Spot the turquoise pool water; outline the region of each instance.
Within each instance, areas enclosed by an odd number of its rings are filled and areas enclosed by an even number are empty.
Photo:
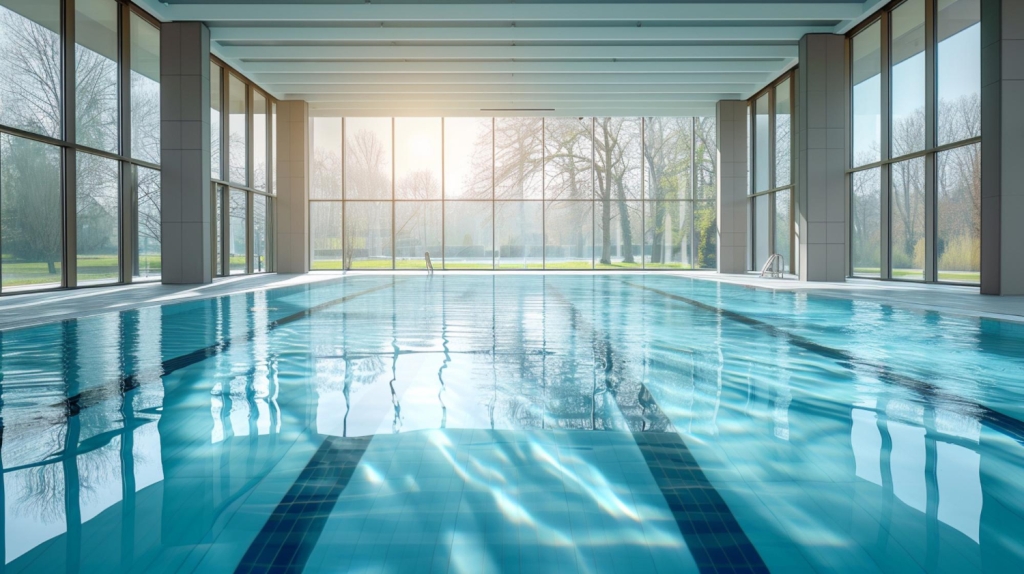
[[[873,303],[765,291],[663,275],[533,275],[352,276],[327,282],[111,314],[0,333],[4,562],[8,572],[200,571],[205,572],[599,572],[1022,571],[1024,561],[1024,325],[893,308]]]

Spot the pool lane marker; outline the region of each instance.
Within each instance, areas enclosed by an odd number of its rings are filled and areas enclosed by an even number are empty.
[[[644,409],[641,421],[635,412],[631,417],[624,410],[617,393],[610,393],[629,425],[645,430],[633,430],[632,436],[669,508],[690,553],[702,574],[715,574],[719,572],[750,573],[768,573],[769,569],[727,504],[703,471],[680,434],[661,409],[645,384],[640,380],[638,402]],[[596,356],[607,363],[604,370],[606,377],[614,374],[614,365],[623,363],[614,348],[566,297],[555,288],[549,287],[555,296],[566,305],[572,317],[572,324],[589,330]],[[640,426],[649,421],[651,431]]]
[[[962,409],[961,414],[977,417],[988,426],[1006,435],[1024,446],[1024,422],[977,403],[950,393],[937,385],[895,373],[885,366],[861,359],[844,350],[831,347],[818,343],[806,337],[789,332],[754,318],[696,300],[643,285],[622,281],[627,285],[634,288],[651,292],[670,299],[685,303],[699,309],[715,313],[722,317],[741,323],[776,338],[785,339],[793,345],[831,360],[852,372],[857,366],[874,372],[879,381],[903,387],[915,391],[929,399],[932,403],[941,402],[957,406]]]

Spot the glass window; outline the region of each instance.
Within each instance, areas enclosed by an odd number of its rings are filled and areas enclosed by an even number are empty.
[[[444,199],[492,199],[493,147],[492,118],[445,118],[443,122],[444,132]]]
[[[659,201],[691,198],[691,150],[693,138],[692,127],[692,118],[649,117],[645,119],[644,158],[644,176],[646,195],[645,199]]]
[[[754,154],[754,180],[755,186],[754,191],[764,191],[771,188],[769,175],[770,171],[769,144],[770,140],[769,117],[769,100],[767,92],[755,101],[754,112],[754,139],[755,143]]]
[[[542,202],[512,201],[500,201],[495,203],[495,268],[538,269],[543,268]]]
[[[211,177],[216,180],[222,180],[221,167],[221,153],[222,149],[221,140],[221,133],[222,119],[221,115],[222,105],[222,68],[215,64],[211,63],[211,79],[210,83],[211,97],[210,123],[211,143]]]
[[[788,271],[793,268],[792,264],[791,243],[791,194],[790,190],[783,190],[773,194],[775,203],[774,218],[774,252],[783,256],[785,265],[784,269]]]
[[[342,119],[338,117],[313,117],[312,121],[313,137],[313,152],[311,172],[310,199],[342,199],[342,141]]]
[[[119,149],[118,134],[119,121],[118,116],[118,3],[114,0],[77,0],[75,4],[75,25],[76,57],[75,84],[76,142],[82,145],[117,154]]]
[[[937,154],[937,218],[936,223],[937,239],[936,250],[938,265],[938,281],[976,283],[980,282],[980,244],[981,156],[980,143],[965,146],[951,149]]]
[[[215,274],[221,277],[224,273],[224,251],[226,234],[224,232],[224,214],[225,188],[222,186],[217,186],[215,197],[215,219],[214,226],[216,235],[215,252]]]
[[[693,268],[692,255],[694,239],[692,216],[690,202],[670,201],[649,201],[645,204],[647,211],[645,226],[645,268],[666,268],[689,269]]]
[[[229,181],[243,185],[248,185],[247,130],[247,85],[233,74],[228,73],[228,112],[229,116],[228,135]]]
[[[441,139],[441,118],[396,118],[394,122],[395,138],[395,199],[441,199],[441,172],[442,168]]]
[[[546,202],[545,223],[545,264],[547,269],[592,269],[594,252],[593,213],[593,202],[585,200],[558,200]]]
[[[268,155],[267,112],[267,98],[257,91],[253,89],[253,188],[263,191],[267,191],[268,171],[267,159]]]
[[[950,143],[979,136],[981,132],[980,64],[981,50],[980,0],[938,0],[936,17],[938,106],[937,111],[938,118],[937,133],[939,145]]]
[[[345,199],[376,200],[390,200],[392,196],[392,118],[346,118],[344,127],[345,131]]]
[[[774,120],[775,136],[774,152],[775,156],[775,187],[789,186],[792,182],[791,175],[791,130],[792,120],[791,116],[792,108],[790,93],[791,89],[791,82],[788,78],[775,88],[775,116]]]
[[[545,123],[545,174],[544,189],[545,197],[550,200],[593,200],[592,118],[546,118]]]
[[[502,200],[543,199],[543,145],[543,118],[519,117],[517,118],[495,118],[495,146],[494,157],[495,199]]]
[[[132,11],[130,24],[131,52],[131,149],[133,158],[156,164],[160,164],[160,30]]]
[[[696,117],[694,121],[694,184],[696,199],[713,200],[717,199],[717,148],[716,119],[712,117]]]
[[[277,168],[276,163],[277,159],[278,141],[277,108],[277,102],[271,102],[271,151],[270,155],[271,179],[271,187],[270,192],[275,195],[277,190]]]
[[[752,239],[753,255],[752,268],[759,271],[771,255],[770,242],[771,237],[769,224],[770,220],[770,196],[766,194],[754,198],[753,207],[753,232]]]
[[[76,176],[77,279],[79,285],[118,281],[120,275],[119,270],[119,162],[98,156],[79,152],[76,156],[77,171]]]
[[[345,269],[392,269],[392,235],[391,231],[392,213],[392,202],[374,201],[353,201],[347,203],[345,207],[344,238],[343,245],[345,252]]]
[[[491,269],[493,262],[492,224],[494,204],[489,201],[453,201],[444,203],[444,269]]]
[[[228,238],[229,268],[230,274],[243,274],[247,272],[247,192],[230,188],[229,195],[229,229]]]
[[[155,279],[161,276],[161,200],[160,195],[161,175],[159,171],[136,166],[136,222],[137,228],[135,250],[133,260],[133,274],[135,278]]]
[[[924,24],[925,10],[925,0],[906,0],[892,11],[890,20],[891,34],[891,89],[892,97],[891,134],[892,157],[898,157],[925,149],[925,28]]]
[[[61,150],[57,147],[0,133],[0,210],[4,216],[0,229],[0,248],[2,252],[0,271],[4,291],[32,288],[58,287],[62,284],[61,267],[62,259]]]
[[[924,280],[925,249],[925,158],[916,158],[893,164],[891,170],[890,218],[891,224],[891,260],[892,278]]]
[[[870,164],[881,160],[881,53],[880,22],[875,22],[856,35],[852,41],[852,51],[853,119],[852,123],[853,135],[852,160],[854,166]]]
[[[253,194],[253,273],[263,273],[269,271],[268,248],[268,243],[270,236],[268,212],[268,197],[258,194]]]
[[[340,270],[344,268],[343,262],[342,239],[342,202],[310,202],[311,270]]]
[[[695,268],[700,269],[717,269],[717,206],[715,201],[699,201],[694,203],[694,222]]]
[[[61,137],[62,86],[60,54],[61,0],[0,0],[0,124],[55,138]]]
[[[852,271],[854,276],[881,277],[881,198],[880,167],[852,173],[852,219],[851,223]]]
[[[395,202],[395,266],[400,269],[426,269],[425,254],[429,253],[433,265],[438,269],[442,269],[442,206],[440,201],[428,201],[424,202]]]
[[[595,254],[597,258],[595,269],[638,268],[642,267],[641,248],[643,217],[643,209],[641,201],[616,200],[599,200],[595,205]]]

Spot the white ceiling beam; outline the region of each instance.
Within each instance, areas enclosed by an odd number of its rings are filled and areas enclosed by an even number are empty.
[[[438,4],[294,4],[281,2],[274,4],[169,4],[163,10],[165,18],[176,21],[291,22],[301,21],[318,22],[523,22],[549,21],[590,22],[625,21],[632,22],[681,21],[800,21],[845,20],[861,16],[861,6],[856,4],[827,2],[815,3],[679,3],[610,3],[594,6],[572,3],[526,4],[472,4],[468,3]]]
[[[520,59],[543,60],[578,59],[590,60],[605,59],[744,59],[759,60],[798,57],[798,47],[794,45],[748,45],[625,46],[238,46],[221,46],[218,52],[227,57],[243,61],[268,59],[289,60],[449,60],[471,60]]]
[[[309,43],[319,42],[534,42],[647,42],[710,41],[794,41],[808,33],[832,33],[833,26],[692,26],[678,27],[656,26],[641,27],[629,26],[601,27],[354,27],[312,27],[260,26],[256,27],[210,27],[211,40],[224,43],[256,43],[298,41]]]
[[[635,117],[640,116],[685,117],[693,116],[706,117],[715,115],[714,105],[697,108],[651,107],[643,108],[623,108],[619,107],[599,108],[581,108],[569,107],[547,108],[536,110],[511,109],[503,111],[476,107],[470,108],[438,108],[428,107],[403,109],[381,108],[361,108],[357,109],[332,107],[311,110],[311,115],[317,116],[344,117],[515,117],[532,116],[555,117]]]
[[[392,84],[377,85],[355,84],[292,84],[275,86],[277,91],[285,93],[320,93],[378,95],[391,94],[586,94],[594,93],[655,94],[716,93],[726,92],[738,93],[759,87],[755,84],[644,84],[622,83],[592,83],[588,84],[419,84],[400,85]]]
[[[845,19],[837,24],[832,31],[834,34],[845,34],[857,25],[872,15],[892,0],[865,0],[860,7],[860,14],[856,17]]]
[[[566,84],[620,83],[627,84],[707,84],[711,83],[746,84],[766,84],[774,75],[766,73],[730,73],[648,74],[605,73],[601,74],[575,73],[554,74],[440,73],[380,74],[366,73],[323,73],[290,74],[279,73],[253,74],[253,80],[265,87],[300,84],[343,85],[474,84],[541,84],[545,85]]]
[[[465,102],[469,101],[530,103],[571,102],[711,102],[727,99],[738,99],[739,94],[734,92],[721,92],[719,93],[684,94],[520,94],[513,95],[505,94],[385,94],[368,96],[363,94],[299,93],[285,93],[285,99],[319,102],[331,101],[336,102],[380,104],[384,102],[392,103],[405,102]]]
[[[350,61],[307,61],[303,62],[279,61],[245,62],[245,71],[254,74],[272,73],[287,74],[317,74],[329,72],[355,74],[436,74],[459,73],[502,74],[536,73],[541,74],[588,73],[599,74],[612,72],[626,74],[641,73],[776,73],[790,64],[795,58],[773,60],[678,61],[508,61],[488,62],[466,61],[386,61],[382,62]]]

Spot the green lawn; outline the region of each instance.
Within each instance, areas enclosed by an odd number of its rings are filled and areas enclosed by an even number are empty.
[[[976,271],[940,271],[938,273],[938,280],[946,282],[967,283],[980,283],[980,272]],[[897,279],[912,279],[921,280],[922,276],[922,270],[904,269],[893,269],[892,278]],[[854,269],[854,275],[873,277],[880,277],[880,268],[871,268],[859,267]]]

